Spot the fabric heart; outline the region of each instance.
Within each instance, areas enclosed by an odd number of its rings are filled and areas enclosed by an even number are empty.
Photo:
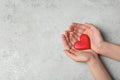
[[[83,34],[80,36],[80,41],[75,42],[74,44],[74,48],[78,50],[81,50],[90,49],[90,40],[88,36],[89,35]]]

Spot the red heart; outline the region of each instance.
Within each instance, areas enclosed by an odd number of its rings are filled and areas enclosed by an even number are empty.
[[[90,40],[88,36],[89,35],[83,34],[80,36],[80,41],[75,42],[74,44],[74,48],[78,50],[81,50],[90,49]]]

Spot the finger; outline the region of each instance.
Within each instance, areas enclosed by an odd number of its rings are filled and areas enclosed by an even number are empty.
[[[88,28],[89,27],[87,27],[83,24],[81,24],[77,23],[77,28],[79,32],[82,32]]]
[[[81,25],[82,25],[82,24],[74,22],[71,24],[77,26],[78,24]]]
[[[76,33],[72,32],[70,32],[71,39],[72,38],[76,39],[74,40],[77,41],[77,38]]]
[[[68,30],[70,31],[74,31],[75,27],[76,27],[77,23],[72,23],[69,28]]]
[[[75,26],[76,27],[74,23],[72,23],[69,28],[68,30],[70,31],[74,31]]]
[[[77,50],[70,49],[70,52],[75,54],[76,55],[76,59],[80,61],[85,61],[85,56],[84,58],[85,53],[84,55],[81,51],[75,51]]]
[[[69,28],[69,31],[73,31],[78,32],[80,33],[84,31],[85,28],[80,26],[82,26],[82,24],[78,23],[72,23]]]
[[[82,24],[77,23],[77,27],[80,29],[84,29],[83,30],[87,28],[88,27],[86,27]]]
[[[73,46],[74,44],[77,40],[74,36],[72,32],[71,34],[70,32],[71,42]]]
[[[71,49],[72,45],[70,42],[70,35],[68,31],[65,31],[65,35],[69,46]]]
[[[78,50],[73,47],[69,50],[75,51],[77,54],[81,54],[85,52],[84,50]]]
[[[79,51],[78,51],[74,49],[72,49],[68,50],[72,53],[76,54],[74,55],[79,55]]]
[[[80,38],[81,34],[77,33],[73,33],[74,36],[77,41],[81,39]]]
[[[77,26],[74,28],[74,32],[81,33],[83,33],[85,29],[81,29],[83,28],[81,26]]]
[[[80,33],[81,34],[86,30],[76,28],[74,31],[76,33]]]
[[[100,34],[100,32],[98,28],[92,24],[88,23],[85,23],[85,26],[88,26],[90,28],[83,33],[88,33],[88,35],[96,33]]]
[[[74,33],[72,34],[76,41],[80,40],[79,39],[79,38],[76,33]]]
[[[96,26],[90,23],[86,23],[83,25],[85,25],[89,28],[93,29],[97,29],[99,28],[95,27]]]
[[[70,37],[70,43],[73,47],[74,43],[73,45],[72,41],[73,43],[72,39],[71,32],[68,34],[70,34],[69,39]]]
[[[71,38],[70,33],[72,32],[67,31],[68,39],[68,41],[71,48],[73,46],[71,42]]]
[[[76,61],[77,61],[76,56],[74,54],[67,50],[64,50],[64,51],[66,54],[68,56],[72,59]]]
[[[70,48],[67,42],[66,38],[64,34],[62,34],[62,41],[64,45],[64,48],[68,50],[70,49]]]

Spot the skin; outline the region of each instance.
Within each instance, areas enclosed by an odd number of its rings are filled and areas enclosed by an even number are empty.
[[[75,43],[78,39],[76,35],[74,35],[74,32],[70,32],[66,31],[62,36],[62,39],[64,47],[64,51],[66,54],[67,55],[72,59],[75,61],[79,62],[83,62],[87,64],[88,64],[89,67],[93,75],[95,80],[112,80],[108,72],[107,71],[99,58],[98,54],[95,54],[97,53],[92,50],[93,49],[83,50],[78,50],[74,49],[73,44],[74,46],[74,41]],[[79,36],[81,34],[79,31]]]
[[[73,32],[75,37],[78,38],[79,38],[80,34],[87,34],[90,38],[91,42],[91,46],[92,50],[93,50],[98,54],[100,54],[107,57],[120,61],[120,52],[119,48],[120,50],[120,45],[118,45],[108,42],[103,39],[99,30],[100,29],[97,29],[94,25],[89,23],[81,24],[77,23],[73,23],[68,30],[69,32]]]

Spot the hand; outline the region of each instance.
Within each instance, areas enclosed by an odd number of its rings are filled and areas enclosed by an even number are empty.
[[[86,34],[90,37],[91,43],[91,47],[96,53],[100,53],[100,52],[102,45],[102,44],[104,41],[99,30],[92,24],[88,23],[82,24],[76,23],[74,23],[70,26],[69,31],[70,31],[74,32],[77,39],[78,38],[80,37],[80,34]]]
[[[92,49],[84,50],[77,50],[73,48],[75,47],[73,47],[75,42],[79,40],[80,35],[84,33],[85,34],[87,34],[91,37],[89,38],[93,40],[91,42],[92,44],[92,48],[96,50],[98,49],[94,48],[97,46],[98,48],[97,43],[99,43],[100,44],[103,40],[98,30],[95,28],[90,24],[88,26],[88,23],[85,27],[85,25],[79,26],[81,25],[80,23],[78,27],[77,25],[79,24],[74,24],[74,26],[71,26],[69,30],[70,31],[66,31],[65,34],[62,35],[62,39],[64,46],[65,50],[64,50],[67,55],[75,61],[79,61],[87,63],[93,74],[95,80],[112,80],[112,79],[109,74],[106,70],[99,58],[98,56],[99,55],[95,53]],[[95,39],[93,38],[98,38],[96,39],[94,40]],[[94,41],[97,40],[99,41]]]
[[[75,37],[73,32],[70,32],[66,31],[65,34],[62,35],[62,39],[64,46],[65,50],[64,50],[67,55],[75,61],[79,61],[88,63],[90,60],[96,57],[98,57],[96,53],[92,50],[91,49],[87,50],[78,50],[74,49],[73,44],[74,46],[74,41],[75,43],[78,39]]]

